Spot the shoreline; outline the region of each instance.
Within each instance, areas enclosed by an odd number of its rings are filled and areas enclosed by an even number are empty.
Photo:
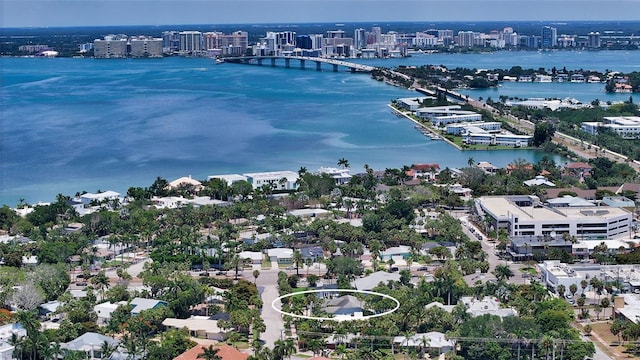
[[[446,142],[454,147],[458,150],[460,151],[464,151],[466,150],[462,148],[456,144],[445,137],[438,134],[437,133],[436,131],[431,128],[412,118],[406,114],[398,110],[391,105],[389,103],[387,106],[392,110],[395,115],[400,116],[401,116],[408,119],[414,123],[414,124],[435,134],[439,136],[440,140],[442,140]]]

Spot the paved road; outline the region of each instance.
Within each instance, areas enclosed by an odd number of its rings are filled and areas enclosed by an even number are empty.
[[[269,270],[260,270],[260,276],[257,278],[256,285],[262,289],[262,302],[263,300],[262,317],[266,326],[266,332],[260,335],[263,341],[264,339],[266,347],[273,348],[275,341],[283,337],[284,325],[281,315],[272,308],[272,302],[279,296],[277,282],[279,269],[271,269]]]

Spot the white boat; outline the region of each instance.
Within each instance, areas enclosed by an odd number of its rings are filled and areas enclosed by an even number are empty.
[[[224,63],[224,60],[222,59],[217,58],[216,60],[215,58],[215,64],[220,64]]]

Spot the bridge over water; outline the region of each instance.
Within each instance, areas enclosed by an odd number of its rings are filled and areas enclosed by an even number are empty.
[[[314,57],[292,56],[246,56],[242,57],[225,58],[225,62],[231,63],[256,65],[261,66],[266,62],[272,67],[276,66],[279,61],[281,64],[284,60],[284,68],[291,68],[291,61],[298,61],[300,69],[305,69],[308,62],[314,62],[316,70],[321,71],[322,69],[322,64],[326,64],[331,65],[333,71],[337,72],[340,67],[346,68],[352,72],[370,72],[376,69],[376,67],[349,62],[335,59]]]

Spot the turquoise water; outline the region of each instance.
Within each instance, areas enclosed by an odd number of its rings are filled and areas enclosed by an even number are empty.
[[[387,106],[391,99],[416,95],[411,92],[374,81],[366,74],[235,65],[231,64],[215,65],[208,59],[176,58],[125,60],[3,58],[0,62],[1,86],[0,115],[1,125],[0,204],[15,205],[20,197],[29,202],[50,201],[59,193],[72,195],[79,191],[115,190],[124,193],[129,186],[149,186],[158,175],[170,179],[188,175],[201,179],[214,174],[277,170],[296,170],[302,166],[314,170],[321,166],[334,166],[339,158],[347,158],[354,172],[360,172],[366,163],[376,170],[428,161],[452,167],[465,166],[469,157],[503,166],[516,158],[535,161],[545,155],[535,151],[459,152],[443,142],[432,141],[413,129],[413,123],[392,115]],[[400,64],[438,63],[450,66],[484,67],[478,58],[509,67],[513,58],[530,54],[505,52],[491,55],[426,55],[381,62],[390,67]],[[622,72],[637,65],[640,52],[631,52],[636,56],[620,68]]]

